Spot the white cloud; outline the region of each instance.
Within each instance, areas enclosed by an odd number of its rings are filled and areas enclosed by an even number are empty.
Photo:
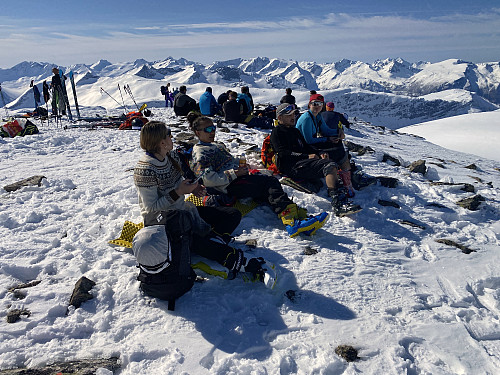
[[[370,62],[378,58],[401,57],[412,60],[425,60],[436,61],[454,57],[477,61],[497,60],[500,53],[500,12],[494,10],[487,14],[466,15],[456,14],[428,19],[420,19],[388,15],[360,16],[337,13],[328,14],[320,18],[297,18],[281,20],[274,22],[225,22],[139,26],[133,29],[125,29],[120,25],[82,25],[75,27],[51,26],[51,28],[22,26],[23,33],[13,33],[13,28],[0,37],[0,49],[10,51],[9,56],[3,59],[2,64],[14,64],[24,60],[53,61],[60,64],[67,64],[105,58],[115,61],[128,61],[140,57],[152,60],[165,58],[170,55],[187,58],[202,62],[249,56],[260,56],[279,57],[313,61],[335,61],[345,57]]]

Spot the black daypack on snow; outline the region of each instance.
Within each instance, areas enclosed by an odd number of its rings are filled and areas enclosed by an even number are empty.
[[[139,275],[137,279],[141,282],[140,287],[147,295],[168,301],[168,310],[175,310],[175,300],[183,295],[191,289],[196,278],[196,274],[191,267],[191,258],[190,253],[192,237],[192,223],[190,213],[180,210],[170,210],[168,211],[159,211],[146,215],[144,219],[144,223],[145,227],[156,225],[163,225],[166,231],[167,236],[171,249],[171,260],[167,259],[170,265],[158,273],[151,273],[147,272],[141,266]]]

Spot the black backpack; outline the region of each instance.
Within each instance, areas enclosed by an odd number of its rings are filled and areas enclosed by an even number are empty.
[[[192,223],[190,214],[182,210],[170,210],[168,211],[159,211],[146,215],[144,219],[144,227],[156,225],[164,225],[171,248],[171,259],[169,260],[170,265],[158,273],[147,273],[141,266],[139,275],[137,279],[141,282],[140,287],[147,295],[168,301],[168,310],[175,310],[175,300],[183,295],[191,289],[197,276],[191,267],[191,258],[190,253],[192,237]]]
[[[161,93],[162,95],[166,95],[168,93],[167,88],[166,86],[161,86]]]

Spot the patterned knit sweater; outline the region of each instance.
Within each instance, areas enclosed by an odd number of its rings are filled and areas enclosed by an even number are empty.
[[[190,211],[192,215],[193,223],[196,232],[203,233],[210,230],[210,226],[200,218],[196,206],[190,202],[186,202],[182,194],[177,200],[173,200],[169,193],[178,187],[183,178],[182,173],[175,168],[168,157],[161,161],[145,153],[140,159],[134,170],[134,182],[138,190],[139,202],[140,209],[143,216],[151,212],[174,209]],[[171,157],[180,164],[180,161],[175,152],[170,152]]]
[[[239,166],[239,160],[234,158],[223,144],[219,143],[210,143],[200,142],[193,147],[191,167],[194,172],[197,176],[203,173],[203,184],[208,187],[212,187],[224,193],[227,193],[227,187],[231,182],[237,178],[235,171]]]

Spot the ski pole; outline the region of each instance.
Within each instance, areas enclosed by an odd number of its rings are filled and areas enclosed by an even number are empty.
[[[127,107],[126,107],[123,97],[121,89],[119,84],[118,83],[118,88],[120,93],[123,104],[123,106],[127,113],[129,112]]]
[[[139,112],[139,109],[140,111],[139,107],[136,102],[129,85],[128,84],[124,86],[124,88],[126,91],[131,97]]]
[[[114,98],[105,90],[101,87],[100,86],[101,94],[104,92],[106,94],[112,99],[120,106],[123,106]]]

